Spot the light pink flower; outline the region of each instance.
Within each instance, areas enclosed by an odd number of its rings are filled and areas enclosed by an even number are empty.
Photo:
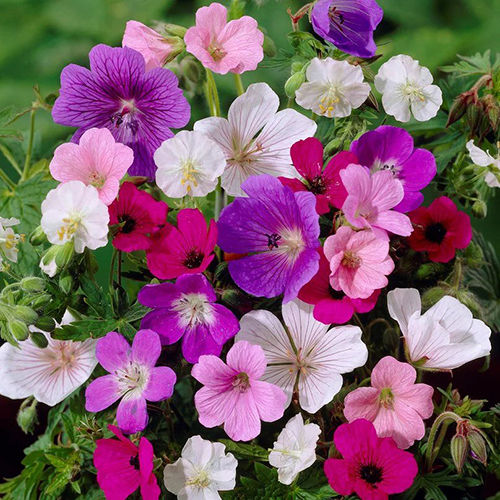
[[[327,238],[324,245],[324,253],[330,264],[330,284],[335,290],[343,292],[352,299],[366,299],[376,290],[383,288],[388,284],[387,276],[394,270],[394,263],[389,255],[389,240],[378,238],[372,231],[362,231],[356,232],[346,226],[341,226],[335,234]]]
[[[340,176],[348,194],[342,207],[345,217],[351,225],[357,228],[370,228],[381,238],[388,238],[387,232],[409,237],[413,229],[410,219],[406,215],[391,209],[398,205],[404,196],[404,188],[400,181],[393,176],[392,172],[385,170],[380,170],[371,174],[367,168],[352,164],[340,172]]]
[[[425,431],[423,420],[430,417],[433,412],[432,396],[434,391],[432,387],[426,384],[415,384],[416,376],[416,371],[410,364],[400,362],[390,356],[386,356],[379,361],[372,371],[371,378],[371,387],[361,387],[349,393],[345,399],[344,415],[349,422],[362,418],[372,421],[379,437],[392,437],[399,448],[405,449],[411,446],[415,441],[423,438]]]
[[[199,8],[196,14],[196,25],[187,30],[184,39],[186,46],[186,50],[199,59],[205,67],[219,74],[225,74],[229,72],[240,73],[250,70],[255,70],[258,64],[263,58],[263,47],[264,35],[258,28],[257,21],[251,17],[247,16],[227,22],[227,8],[218,3],[213,3],[206,7]]]
[[[55,150],[53,159],[50,164],[50,172],[55,179],[63,183],[76,180],[95,187],[98,191],[100,200],[107,205],[111,204],[118,194],[119,182],[133,162],[134,156],[132,149],[126,145],[116,142],[109,130],[105,128],[91,128],[82,135],[78,144],[72,143],[66,143],[61,145]]]
[[[270,422],[276,421],[283,416],[287,398],[282,389],[273,384],[260,380],[264,375],[267,364],[264,352],[260,346],[251,344],[245,341],[235,343],[226,356],[227,365],[219,357],[212,355],[200,355],[199,362],[192,368],[192,376],[204,385],[195,395],[195,405],[198,412],[200,423],[206,427],[211,428],[224,424],[224,430],[233,441],[247,441],[259,436],[261,429],[261,421]]]

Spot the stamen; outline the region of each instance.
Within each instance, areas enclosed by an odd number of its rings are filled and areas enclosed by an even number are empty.
[[[62,219],[63,224],[57,232],[60,241],[66,239],[70,240],[74,235],[80,226],[81,224],[81,216],[78,214],[74,214]]]
[[[355,253],[351,251],[345,251],[341,263],[342,265],[351,269],[356,269],[360,267],[362,262],[362,259]]]
[[[320,111],[320,115],[325,115],[329,118],[331,118],[335,109],[336,104],[340,103],[340,98],[341,94],[335,85],[331,85],[328,90],[326,94],[323,95],[318,106]]]

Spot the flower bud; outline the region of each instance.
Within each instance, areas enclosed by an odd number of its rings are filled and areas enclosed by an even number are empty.
[[[36,310],[39,310],[43,308],[47,305],[49,304],[53,297],[49,294],[41,294],[35,298],[31,303],[31,307]]]
[[[170,49],[170,53],[165,60],[164,63],[165,64],[174,60],[180,53],[184,51],[185,47],[185,43],[184,43],[183,39],[177,36],[168,36],[164,38],[165,42],[169,45]]]
[[[469,444],[472,458],[480,462],[484,465],[488,464],[487,463],[487,449],[485,440],[481,433],[473,427],[468,431],[467,438]]]
[[[68,274],[64,275],[62,275],[59,279],[59,287],[63,293],[67,295],[71,292],[73,285],[73,278]]]
[[[433,305],[446,295],[446,290],[440,287],[434,287],[427,290],[422,296],[422,303],[424,308],[427,308]]]
[[[38,422],[36,406],[37,406],[37,401],[33,398],[27,398],[22,404],[17,415],[17,423],[24,433],[28,434],[33,432],[33,428]]]
[[[45,234],[41,226],[38,226],[31,234],[29,237],[29,242],[30,240],[31,245],[36,246],[40,245],[47,241],[46,235]]]
[[[36,277],[26,277],[21,280],[20,285],[23,291],[28,292],[42,292],[45,288],[45,282],[42,278]]]
[[[277,53],[277,49],[275,44],[273,40],[268,36],[264,33],[263,51],[265,56],[270,57],[275,57]]]
[[[301,86],[305,81],[305,75],[301,70],[291,76],[286,82],[284,87],[286,95],[290,98],[294,98],[296,92]]]
[[[34,326],[39,329],[45,332],[51,332],[55,329],[56,325],[56,324],[53,318],[46,316],[41,316],[36,321]]]
[[[485,218],[487,215],[487,204],[482,200],[477,199],[473,204],[471,208],[473,215],[478,218]]]
[[[202,74],[202,70],[200,65],[192,56],[186,56],[180,63],[180,69],[182,76],[192,83],[196,84],[200,82]]]
[[[63,245],[57,247],[57,251],[55,257],[55,262],[58,268],[66,268],[72,260],[74,253],[74,245],[71,240]]]
[[[32,324],[38,319],[38,315],[31,307],[20,305],[16,305],[12,307],[12,313],[15,319],[19,320],[23,322],[28,325]]]
[[[37,332],[30,332],[30,337],[34,344],[40,348],[46,348],[48,344],[48,340],[43,333]]]
[[[498,130],[499,121],[500,117],[500,107],[496,98],[491,94],[486,94],[480,101],[485,114],[489,121],[491,129],[494,131]]]
[[[165,33],[165,34],[170,35],[177,37],[184,38],[187,28],[183,27],[183,26],[167,23],[163,25],[162,26]]]
[[[460,434],[456,434],[451,438],[450,448],[451,456],[457,471],[459,474],[462,472],[467,456],[468,449],[468,445],[467,438]]]
[[[10,319],[7,323],[7,328],[11,335],[16,339],[20,341],[26,340],[29,336],[29,332],[28,328],[24,322],[14,319]]]

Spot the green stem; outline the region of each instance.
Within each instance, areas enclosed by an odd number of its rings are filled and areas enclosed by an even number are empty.
[[[439,451],[439,447],[436,451],[434,450],[435,446],[436,435],[442,423],[448,420],[453,420],[457,423],[460,419],[459,416],[452,412],[444,412],[437,417],[434,422],[430,430],[425,457],[426,470],[429,472],[432,470],[432,466],[437,455]]]
[[[234,73],[234,79],[238,95],[241,95],[245,93],[245,89],[243,85],[242,79],[240,74],[236,73]]]
[[[8,148],[4,145],[0,143],[0,150],[8,161],[17,172],[20,175],[22,175],[22,171],[19,165]]]
[[[217,88],[213,74],[210,70],[206,69],[207,83],[207,91],[210,110],[211,115],[217,117],[221,115],[220,108],[220,102],[218,93]]]
[[[214,216],[214,218],[216,221],[218,220],[223,207],[223,191],[221,186],[220,181],[219,181],[216,187],[215,194]]]
[[[4,171],[0,169],[0,178],[12,191],[14,190],[16,186],[14,183],[7,175]]]
[[[432,463],[435,463],[434,462],[437,457],[439,453],[439,451],[442,445],[448,429],[451,423],[451,422],[447,421],[443,423],[443,424],[440,431],[435,443],[434,447],[434,451],[432,455]]]
[[[26,180],[29,168],[30,168],[32,155],[34,138],[35,126],[35,113],[37,112],[33,108],[30,113],[30,128],[28,144],[26,156],[23,171],[21,176],[21,180]]]
[[[118,251],[115,249],[113,249],[113,251],[110,265],[109,282],[110,289],[112,289],[113,285],[114,270],[117,254],[118,256]]]

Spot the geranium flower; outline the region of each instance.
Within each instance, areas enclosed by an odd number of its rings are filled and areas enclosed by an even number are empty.
[[[222,188],[231,196],[243,196],[242,183],[251,176],[264,173],[275,176],[294,177],[294,170],[291,165],[290,148],[297,141],[314,135],[318,126],[315,122],[292,109],[286,109],[278,112],[279,104],[279,96],[265,83],[257,83],[249,86],[244,94],[235,99],[229,108],[228,119],[213,117],[202,119],[194,124],[194,130],[205,134],[218,143],[226,155],[227,165],[221,179]]]
[[[176,379],[176,375],[171,368],[164,366],[155,366],[161,352],[161,344],[158,335],[150,330],[140,330],[136,333],[131,347],[125,338],[117,332],[110,332],[104,337],[97,341],[96,350],[97,359],[101,365],[109,374],[96,379],[86,388],[86,410],[92,412],[99,412],[111,405],[121,398],[117,411],[116,417],[118,425],[124,432],[132,434],[144,430],[148,420],[146,401],[160,401],[171,397]]]
[[[377,290],[385,287],[388,283],[387,277],[394,269],[394,263],[389,255],[389,244],[387,240],[378,238],[370,231],[362,231],[356,232],[346,226],[341,226],[334,235],[327,238],[324,245],[324,255],[330,263],[330,284],[335,291],[343,291],[350,299],[368,299]]]
[[[42,216],[41,221],[41,226],[50,243],[57,245],[62,245],[73,240],[75,253],[83,253],[85,247],[94,250],[107,245],[108,224],[109,220],[108,208],[99,198],[99,194],[96,188],[90,185],[86,186],[83,182],[74,180],[60,185],[49,192],[41,205]]]
[[[172,279],[185,274],[194,274],[203,272],[209,265],[214,257],[213,253],[217,239],[217,225],[214,219],[210,221],[208,229],[202,213],[197,209],[182,209],[177,216],[177,228],[170,225],[166,226],[153,237],[151,248],[147,252],[147,263],[149,270],[159,279]]]
[[[166,464],[164,471],[164,484],[168,491],[176,495],[178,499],[220,499],[219,491],[230,491],[234,489],[236,481],[236,470],[238,463],[233,454],[225,452],[226,446],[220,442],[213,443],[197,435],[188,439],[182,450],[180,458],[172,464]]]
[[[416,121],[426,121],[436,116],[442,103],[442,91],[437,85],[432,85],[433,79],[431,72],[409,56],[400,54],[392,57],[381,66],[374,80],[375,87],[382,95],[382,102],[385,112],[401,122],[409,122],[412,113]]]
[[[164,142],[154,154],[154,160],[158,168],[156,172],[156,183],[167,197],[181,198],[187,195],[192,196],[205,196],[216,188],[218,179],[224,171],[226,165],[226,161],[224,153],[218,144],[200,132],[192,131],[181,131],[174,137]]]
[[[121,251],[129,252],[149,249],[152,243],[150,236],[157,232],[167,221],[168,206],[165,202],[156,200],[148,193],[138,189],[133,183],[124,182],[120,189],[118,197],[109,207],[110,225],[114,226],[113,230],[114,234],[112,243],[114,247]]]
[[[255,296],[274,297],[284,293],[284,303],[295,298],[300,288],[312,278],[318,269],[319,225],[315,198],[312,193],[304,192],[294,193],[275,178],[268,175],[253,176],[244,183],[243,188],[250,198],[237,198],[222,211],[218,224],[219,232],[218,244],[224,252],[243,254],[252,254],[229,262],[228,267],[232,278],[241,289]]]
[[[219,74],[225,74],[229,72],[241,74],[246,71],[255,70],[258,64],[264,58],[263,49],[264,35],[258,28],[258,22],[250,16],[244,16],[227,22],[227,8],[218,3],[213,3],[208,6],[199,8],[196,13],[196,25],[188,29],[184,37],[186,45],[186,50],[198,58],[205,67]]]
[[[52,111],[54,121],[62,125],[79,127],[72,140],[77,143],[86,130],[96,127],[109,129],[117,141],[121,142],[131,147],[134,152],[134,161],[128,172],[132,175],[142,175],[153,179],[156,168],[153,159],[153,153],[165,139],[173,136],[170,127],[179,128],[186,126],[190,116],[190,107],[178,86],[177,77],[168,69],[156,68],[146,72],[145,61],[140,53],[127,47],[114,48],[101,44],[94,47],[89,53],[90,69],[73,64],[66,66],[61,73],[61,89]]]
[[[402,212],[407,212],[420,206],[424,198],[420,191],[429,184],[436,174],[436,162],[433,154],[429,150],[414,147],[413,139],[407,131],[398,127],[383,125],[372,131],[367,132],[351,144],[351,150],[359,159],[358,163],[369,168],[372,173],[381,170],[389,170],[395,178],[399,179],[404,189],[404,197],[393,209]]]
[[[343,424],[338,427],[334,434],[334,444],[344,459],[328,458],[324,464],[324,471],[331,486],[338,494],[347,496],[354,492],[363,500],[387,500],[390,495],[403,492],[411,486],[418,471],[418,466],[412,454],[398,448],[392,438],[387,437],[383,438],[378,437],[372,423],[361,418],[351,423]]]
[[[158,333],[163,344],[172,344],[176,342],[182,337],[182,352],[185,359],[190,363],[197,363],[200,355],[209,354],[220,355],[224,343],[236,335],[239,329],[239,324],[237,319],[231,311],[222,305],[216,303],[217,297],[209,281],[201,274],[183,275],[178,278],[175,283],[164,283],[143,286],[138,295],[138,302],[154,310],[145,315],[141,323],[141,328],[151,329]]]
[[[446,196],[437,197],[428,207],[420,207],[408,214],[414,226],[414,230],[408,241],[412,249],[422,252],[427,252],[430,260],[436,262],[448,262],[455,257],[456,249],[463,249],[468,246],[472,238],[472,229],[470,219],[466,213],[459,211],[453,201]]]
[[[488,170],[485,175],[485,181],[488,186],[494,188],[500,188],[500,153],[497,152],[497,156],[495,159],[488,151],[484,151],[478,147],[474,145],[474,140],[470,139],[467,143],[466,146],[472,161],[475,165],[483,167],[488,167]]]
[[[316,461],[316,446],[321,430],[319,426],[313,423],[304,424],[302,416],[300,413],[290,419],[278,436],[269,455],[269,463],[278,469],[278,481],[289,486],[298,475],[302,471],[311,466]]]
[[[261,421],[272,422],[282,417],[284,412],[286,396],[282,389],[275,385],[261,380],[266,369],[266,358],[261,347],[252,345],[247,342],[236,342],[226,355],[227,364],[214,355],[204,355],[199,358],[199,362],[192,367],[192,376],[205,386],[197,391],[194,398],[196,408],[199,414],[199,422],[206,427],[211,428],[224,424],[224,430],[233,441],[248,441],[258,436],[261,430]]]
[[[87,185],[92,185],[98,190],[99,198],[108,206],[117,196],[121,180],[133,162],[134,156],[132,149],[116,141],[108,128],[92,128],[83,133],[78,144],[70,143],[61,144],[55,151],[50,166],[50,171],[53,178],[63,183],[74,180],[80,181]]]
[[[426,384],[415,384],[416,376],[416,371],[410,364],[400,362],[390,356],[386,356],[377,363],[371,372],[371,387],[360,387],[346,395],[344,402],[344,415],[350,423],[359,418],[363,418],[372,422],[379,437],[392,437],[399,448],[405,449],[413,445],[414,441],[422,439],[425,434],[425,426],[423,420],[432,416],[434,408],[432,400],[434,389]]]
[[[154,454],[152,444],[145,438],[141,436],[138,447],[124,436],[120,429],[112,425],[108,425],[108,429],[119,439],[100,439],[96,441],[97,446],[94,453],[93,461],[97,471],[97,481],[107,500],[124,500],[140,487],[141,496],[142,500],[158,500],[161,492],[155,475],[153,471],[153,464]]]
[[[18,254],[19,250],[17,246],[19,242],[24,240],[24,235],[16,234],[12,228],[14,226],[21,222],[15,218],[4,218],[0,217],[0,269],[2,269],[2,257],[12,262],[17,262]]]
[[[353,65],[345,61],[340,61],[329,58],[324,59],[314,58],[307,67],[306,74],[307,81],[296,91],[295,100],[303,108],[311,110],[318,115],[324,116],[328,118],[349,116],[353,109],[359,108],[366,100],[370,92],[370,85],[364,82],[364,77],[361,67]]]
[[[335,327],[329,330],[329,326],[315,320],[313,316],[313,307],[297,299],[282,306],[282,314],[288,333],[274,314],[266,310],[251,311],[243,316],[240,322],[240,331],[236,337],[236,341],[246,341],[261,346],[264,351],[268,365],[262,380],[278,385],[287,395],[286,407],[290,404],[294,391],[297,390],[300,407],[310,413],[315,413],[326,404],[330,402],[342,387],[342,374],[350,372],[366,363],[368,353],[365,345],[361,340],[361,331],[359,327],[350,325]]]
[[[320,36],[334,45],[339,49],[349,54],[364,58],[373,57],[376,51],[376,47],[373,37],[373,32],[383,18],[383,11],[375,0],[318,0],[314,5],[311,15],[311,20],[314,31]]]
[[[418,290],[410,288],[406,289],[398,288],[388,293],[387,302],[390,316],[397,321],[405,340],[405,350],[408,361],[423,369],[450,370],[457,368],[470,361],[488,355],[491,349],[490,338],[491,330],[483,321],[473,318],[471,311],[464,305],[456,299],[450,296],[446,296],[441,299],[424,314],[421,314],[421,302]]]

